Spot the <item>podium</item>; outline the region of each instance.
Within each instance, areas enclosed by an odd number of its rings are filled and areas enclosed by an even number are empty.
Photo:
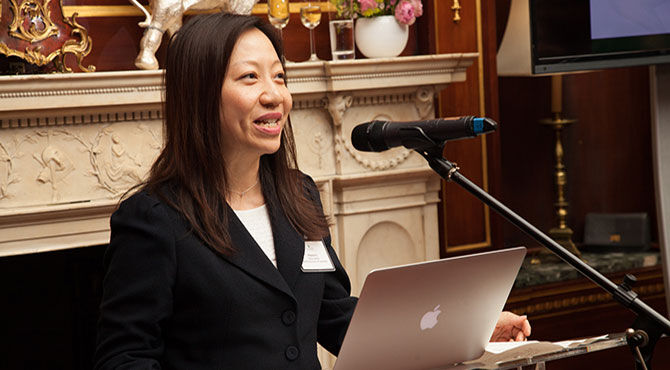
[[[496,370],[514,369],[537,370],[545,370],[545,363],[552,361],[627,345],[625,333],[618,333],[583,339],[558,342],[550,342],[534,341],[524,342],[492,343],[487,347],[486,352],[479,358],[450,366],[438,368],[442,370],[473,370],[477,369]]]

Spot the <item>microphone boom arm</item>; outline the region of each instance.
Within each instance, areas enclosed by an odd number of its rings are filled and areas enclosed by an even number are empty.
[[[431,168],[444,179],[456,183],[494,210],[508,221],[540,243],[582,274],[606,291],[618,302],[635,313],[637,318],[628,337],[628,343],[633,351],[637,369],[651,369],[651,358],[655,344],[663,334],[670,335],[670,321],[640,300],[630,286],[635,282],[635,276],[627,275],[622,284],[617,285],[599,272],[585,263],[559,244],[462,175],[456,165],[442,157],[444,143],[435,143],[428,137],[422,133],[418,133],[412,148],[427,160]],[[423,140],[423,145],[417,145],[420,140]]]

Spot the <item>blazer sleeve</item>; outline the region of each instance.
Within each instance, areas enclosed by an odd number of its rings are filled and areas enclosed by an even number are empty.
[[[95,355],[96,369],[159,369],[164,345],[162,339],[161,323],[172,314],[172,287],[174,283],[176,267],[175,246],[172,229],[167,207],[156,200],[141,192],[124,201],[111,218],[111,234],[110,243],[104,257],[105,272],[98,328],[97,346]]]
[[[331,245],[331,238],[328,234],[323,240],[325,244],[336,269],[334,272],[325,273],[325,281],[324,290],[319,317],[317,337],[318,341],[323,347],[334,355],[338,355],[357,302],[357,298],[351,295],[351,287],[349,278],[345,270]],[[323,213],[322,206],[318,189],[312,178],[305,174],[305,181],[310,197]]]

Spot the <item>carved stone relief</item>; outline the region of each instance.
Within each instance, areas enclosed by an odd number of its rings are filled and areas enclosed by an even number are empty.
[[[34,143],[36,141],[29,135],[23,135],[22,137],[14,136],[11,141],[11,146],[0,140],[0,200],[11,196],[10,191],[10,185],[20,182],[21,178],[15,171],[15,161],[25,155],[21,150],[22,143],[30,142]]]
[[[342,167],[345,154],[363,168],[374,171],[382,171],[395,168],[406,161],[412,152],[404,148],[399,148],[380,154],[361,152],[355,149],[348,138],[342,125],[345,113],[352,107],[365,107],[374,106],[375,109],[366,108],[367,113],[372,111],[375,115],[364,121],[383,120],[390,121],[408,119],[423,119],[433,115],[433,102],[434,88],[420,88],[412,93],[393,93],[381,95],[351,97],[341,94],[327,94],[328,108],[336,128],[335,141],[335,154],[338,167]],[[412,114],[408,118],[406,111],[400,115],[393,112],[402,112],[402,107],[414,104],[416,114]]]
[[[69,137],[70,133],[66,131],[60,131],[47,130],[43,131],[37,131],[36,135],[42,137],[46,137],[46,145],[40,153],[33,153],[33,158],[42,166],[36,177],[36,181],[43,184],[49,184],[51,191],[51,203],[58,203],[61,199],[61,188],[67,185],[66,179],[75,169],[75,165],[61,145],[53,143],[52,136],[65,135]]]
[[[374,159],[367,155],[355,149],[349,140],[344,139],[339,133],[335,138],[337,145],[345,150],[357,163],[366,168],[375,171],[380,171],[394,168],[405,161],[409,157],[410,151],[404,148],[394,150],[395,154],[390,157],[388,155],[381,159]],[[381,114],[374,117],[372,120],[391,121],[393,119],[387,115]]]
[[[40,128],[26,134],[4,135],[0,138],[0,208],[11,207],[15,199],[23,204],[56,204],[98,199],[114,199],[134,185],[140,183],[161,147],[161,137],[158,127],[152,129],[150,125],[126,122],[106,125],[94,125],[74,127]],[[5,133],[18,132],[20,130],[9,130]],[[24,186],[16,186],[21,180]],[[16,173],[20,167],[20,175]],[[32,152],[31,156],[24,155]]]
[[[353,100],[352,96],[348,94],[336,93],[328,93],[326,98],[327,102],[327,107],[332,119],[334,127],[338,127],[342,125],[343,118],[346,111],[352,104]]]
[[[313,133],[312,138],[313,139],[308,142],[308,146],[312,152],[318,157],[318,168],[321,169],[323,168],[323,157],[327,151],[327,150],[331,145],[326,139],[324,134],[320,131],[317,132]]]
[[[432,87],[420,87],[416,92],[415,105],[420,120],[431,118],[434,112],[434,101],[435,89]]]
[[[106,127],[99,132],[89,151],[91,160],[92,171],[91,174],[97,178],[99,186],[110,193],[110,197],[114,197],[118,196],[132,186],[142,181],[147,169],[147,160],[142,159],[146,152],[139,152],[131,153],[121,138],[120,134],[114,132],[110,127]],[[160,141],[157,140],[157,135],[153,132],[145,125],[139,125],[137,130],[147,132],[152,140],[147,144],[150,149],[149,153],[157,153],[161,148]]]
[[[343,149],[342,136],[342,125],[346,111],[352,104],[353,100],[353,96],[349,94],[339,93],[328,93],[325,99],[326,101],[326,106],[332,120],[335,136],[334,135],[335,146],[334,150],[336,165],[338,169],[338,172],[341,172],[341,161]]]
[[[294,135],[298,157],[298,163],[300,169],[309,173],[314,176],[325,175],[334,171],[334,157],[332,153],[333,145],[333,128],[329,121],[328,113],[321,104],[310,104],[308,108],[294,109],[291,114]]]
[[[355,97],[353,103],[352,101],[352,106],[375,106],[387,104],[397,105],[402,104],[410,104],[414,103],[416,97],[416,93],[402,92],[400,93],[389,93],[382,95],[375,95],[367,96],[369,95],[359,96]]]

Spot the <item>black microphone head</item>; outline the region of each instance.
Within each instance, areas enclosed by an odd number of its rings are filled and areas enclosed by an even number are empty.
[[[372,121],[372,122],[361,124],[357,126],[352,130],[351,141],[354,148],[360,151],[379,152],[389,149],[384,140],[382,133],[383,127],[386,122],[384,121]]]
[[[475,120],[481,120],[481,128],[479,133],[484,133],[484,134],[497,130],[498,127],[498,123],[493,120],[489,118],[478,118]]]
[[[351,137],[351,141],[354,148],[360,151],[372,151],[370,147],[369,148],[369,143],[367,139],[368,134],[368,128],[372,123],[363,123],[365,124],[360,124],[355,127],[352,131]]]

